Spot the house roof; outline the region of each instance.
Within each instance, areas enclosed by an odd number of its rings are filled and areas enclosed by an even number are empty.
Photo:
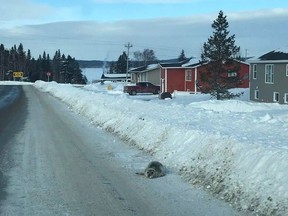
[[[192,60],[190,59],[194,59],[192,57],[190,58],[188,58],[180,62],[163,63],[159,63],[159,65],[163,68],[169,68],[173,67],[171,68],[180,67],[185,67],[183,66]]]
[[[145,66],[136,67],[138,68],[133,68],[128,71],[133,72],[137,71],[137,72],[146,70],[147,69],[147,65],[143,65]]]
[[[261,56],[257,58],[251,59],[248,60],[249,63],[272,63],[270,62],[277,63],[287,63],[288,61],[288,46],[285,47],[273,50],[264,54]]]
[[[131,73],[135,73],[144,72],[155,69],[160,65],[156,64],[148,64],[150,65],[146,65],[135,68],[130,69],[129,72]]]
[[[288,60],[288,52],[286,53],[285,53],[281,51],[274,50],[272,51],[267,53],[259,57],[260,60]]]
[[[275,61],[288,60],[288,46],[284,46],[284,47],[273,50],[268,52],[264,54],[258,58],[249,60],[250,62],[261,61],[268,61],[270,60]]]
[[[203,64],[203,60],[202,62],[201,58],[194,58],[190,59],[191,60],[182,66],[184,67],[193,67]]]

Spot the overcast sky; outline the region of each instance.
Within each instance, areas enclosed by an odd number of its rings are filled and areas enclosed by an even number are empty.
[[[270,1],[266,0],[157,0],[1,0],[0,15],[0,42],[9,50],[14,44],[18,45],[22,43],[25,50],[30,49],[35,59],[45,51],[52,58],[58,48],[64,54],[83,60],[117,60],[123,51],[127,51],[124,45],[130,42],[133,46],[130,50],[130,58],[133,58],[133,51],[142,51],[146,48],[153,49],[158,59],[177,58],[183,48],[187,57],[199,57],[204,43],[213,32],[211,25],[221,9],[227,17],[230,33],[236,35],[236,45],[241,46],[242,56],[258,56],[270,51],[281,47],[288,46],[288,30],[287,26],[288,18],[288,1],[280,0]]]

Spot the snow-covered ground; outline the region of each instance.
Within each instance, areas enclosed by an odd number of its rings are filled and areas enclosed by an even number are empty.
[[[248,209],[259,215],[288,215],[288,138],[288,105],[249,102],[247,89],[242,98],[238,100],[218,101],[211,99],[210,95],[198,94],[197,95],[180,92],[175,92],[173,99],[161,100],[155,95],[144,95],[130,96],[122,92],[124,84],[114,83],[96,84],[79,87],[65,84],[58,84],[54,82],[48,83],[37,81],[34,85],[41,90],[48,92],[68,104],[72,110],[90,119],[91,123],[115,133],[125,141],[152,155],[152,157],[162,162],[173,172],[178,172],[188,181],[195,186],[203,188],[216,196],[230,203],[237,209]]]

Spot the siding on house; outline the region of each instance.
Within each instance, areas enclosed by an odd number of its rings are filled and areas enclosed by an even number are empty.
[[[161,71],[161,75],[162,85],[163,91],[172,93],[175,91],[194,91],[194,87],[195,79],[193,72],[191,68],[162,68]],[[186,75],[191,74],[191,77]]]
[[[147,79],[146,81],[150,82],[155,85],[160,85],[160,69],[159,67],[154,69],[153,69],[148,72],[146,72],[147,74]]]
[[[154,65],[149,65],[138,68],[133,69],[128,72],[131,74],[131,82],[134,83],[144,81],[150,82],[155,85],[160,85],[160,68],[158,64],[152,64]]]
[[[251,61],[250,72],[250,100],[259,102],[278,103],[282,104],[284,103],[288,103],[288,60],[260,60],[256,61]],[[271,76],[268,76],[267,67],[273,68],[273,72]],[[271,81],[272,78],[272,83]]]

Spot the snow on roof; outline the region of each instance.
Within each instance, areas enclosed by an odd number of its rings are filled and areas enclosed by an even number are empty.
[[[288,45],[286,46],[284,46],[273,51],[277,52],[286,53],[288,54]]]
[[[123,73],[119,74],[102,74],[103,77],[110,78],[126,78],[126,73]],[[130,77],[130,75],[128,72],[128,77]]]
[[[150,64],[148,65],[147,66],[147,70],[149,70],[154,69],[158,67],[158,64]]]
[[[194,57],[196,58],[192,58],[189,60],[190,61],[182,65],[182,67],[186,67],[193,66],[199,64],[200,64],[201,60],[201,58],[199,57]]]

